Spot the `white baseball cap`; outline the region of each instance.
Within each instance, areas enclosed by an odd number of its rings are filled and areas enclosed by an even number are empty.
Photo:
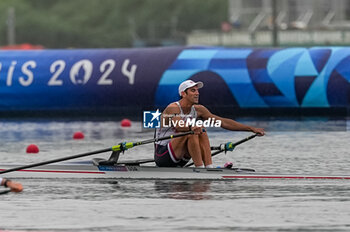
[[[181,97],[181,92],[185,91],[187,89],[197,85],[198,88],[202,88],[204,86],[203,82],[200,81],[196,82],[195,82],[191,80],[187,80],[183,82],[179,85],[178,92],[179,90],[179,94]]]

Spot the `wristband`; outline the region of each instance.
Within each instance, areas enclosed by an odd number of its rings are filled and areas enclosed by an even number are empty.
[[[4,183],[4,186],[7,187],[9,186],[6,184],[12,180],[6,179]]]

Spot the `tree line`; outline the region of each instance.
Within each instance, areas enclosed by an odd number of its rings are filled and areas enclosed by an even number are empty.
[[[109,48],[143,46],[156,46],[170,44],[184,44],[186,35],[193,30],[202,29],[218,29],[223,21],[227,21],[227,10],[228,4],[226,0],[0,0],[0,46],[8,45],[9,9],[14,9],[14,27],[16,44],[26,43],[42,45],[47,48]]]

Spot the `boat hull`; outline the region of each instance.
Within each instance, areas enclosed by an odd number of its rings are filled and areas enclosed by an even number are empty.
[[[198,180],[196,179],[215,180],[253,179],[350,179],[349,175],[340,176],[314,175],[298,175],[286,174],[286,175],[263,173],[256,173],[252,170],[235,168],[231,169],[221,168],[181,168],[129,165],[105,166],[96,166],[92,164],[57,164],[53,165],[46,165],[34,168],[5,173],[7,178],[100,178],[123,179],[189,179]],[[5,170],[20,166],[18,165],[0,165],[0,170]]]

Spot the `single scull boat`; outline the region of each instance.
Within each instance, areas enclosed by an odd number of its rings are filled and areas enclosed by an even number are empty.
[[[144,165],[146,163],[153,162],[153,159],[125,161],[119,161],[119,154],[127,149],[156,141],[188,135],[194,133],[191,131],[184,133],[132,143],[121,143],[115,146],[99,150],[51,160],[33,164],[29,164],[21,166],[13,164],[0,164],[0,174],[6,174],[6,177],[13,178],[102,178],[125,179],[185,179],[222,180],[245,179],[345,179],[350,180],[350,175],[340,175],[336,176],[328,175],[302,175],[284,174],[286,175],[263,173],[256,173],[254,169],[244,168],[201,168],[189,167],[192,163],[183,167],[160,167]],[[55,164],[54,163],[88,156],[113,151],[109,160],[105,160],[97,158],[91,159],[93,161]],[[212,147],[213,150],[218,150],[211,155],[213,156],[222,152],[231,151],[238,145],[243,143],[257,136],[257,133],[235,143],[228,142],[217,147]]]
[[[256,173],[254,169],[244,168],[218,168],[170,167],[158,167],[145,165],[141,165],[137,162],[127,162],[114,165],[96,165],[96,162],[89,161],[87,162],[83,162],[56,164],[45,165],[30,169],[25,169],[12,172],[6,175],[7,177],[14,178],[101,178],[124,179],[173,179],[190,180],[188,179],[219,180],[248,179],[350,179],[350,176],[344,175],[345,176],[319,175],[300,175],[284,174],[286,175],[263,173]],[[17,165],[0,165],[0,171],[15,168]]]

